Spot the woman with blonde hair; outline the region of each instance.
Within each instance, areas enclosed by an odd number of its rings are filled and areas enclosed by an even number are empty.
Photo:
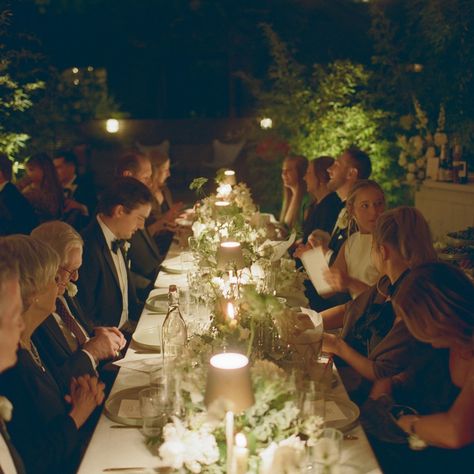
[[[306,184],[304,178],[308,164],[308,160],[303,156],[298,156],[294,155],[286,158],[283,162],[282,170],[281,174],[283,186],[283,196],[282,207],[279,221],[287,226],[291,229],[301,230],[303,221],[303,215],[304,199],[306,195]]]
[[[65,401],[59,387],[41,358],[31,338],[32,334],[53,310],[57,294],[56,278],[59,262],[58,254],[48,245],[31,237],[16,235],[0,239],[0,250],[7,252],[17,260],[19,268],[21,295],[23,303],[23,319],[26,326],[21,335],[18,361],[15,367],[3,373],[0,377],[1,392],[11,400],[15,408],[15,416],[7,426],[13,442],[23,458],[27,471],[37,474],[56,472],[69,472],[73,467],[79,454],[80,428],[86,421],[92,412],[103,400],[103,385],[94,377],[86,376],[72,379],[69,392]]]
[[[366,395],[367,383],[402,372],[415,359],[428,350],[426,346],[419,343],[412,337],[403,321],[394,314],[391,301],[403,280],[407,277],[411,269],[422,263],[436,260],[436,254],[432,244],[430,231],[427,222],[419,211],[410,207],[400,207],[383,213],[378,219],[373,234],[372,258],[376,267],[382,276],[377,284],[346,305],[344,313],[336,315],[332,309],[322,312],[325,328],[343,326],[341,337],[330,334],[324,334],[323,350],[337,356],[352,369],[344,372],[353,380],[351,389],[361,390],[361,395]]]

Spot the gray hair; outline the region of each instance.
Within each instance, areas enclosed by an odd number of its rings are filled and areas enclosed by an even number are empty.
[[[51,281],[55,278],[58,268],[60,262],[58,253],[52,247],[45,243],[32,237],[18,234],[19,235],[13,235],[0,239],[0,254],[7,253],[16,260],[18,264],[21,293],[24,309],[25,310],[30,306],[35,296],[43,292]]]
[[[59,254],[61,264],[66,261],[69,251],[75,248],[83,249],[83,240],[79,233],[72,227],[68,224],[60,221],[50,221],[42,224],[36,228],[30,233],[32,237],[49,245]]]
[[[4,286],[8,281],[19,278],[18,264],[15,258],[5,249],[1,243],[4,239],[0,239],[0,308],[2,304],[4,299],[8,296],[3,294],[4,290]],[[2,313],[1,308],[0,310],[0,325],[1,323],[1,319]]]

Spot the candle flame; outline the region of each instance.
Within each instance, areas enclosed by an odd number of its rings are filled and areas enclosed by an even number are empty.
[[[235,319],[235,310],[233,305],[230,301],[227,305],[227,311],[228,315],[231,320]]]
[[[246,448],[247,444],[247,440],[245,435],[242,433],[237,433],[235,437],[235,443],[237,447],[242,448]]]

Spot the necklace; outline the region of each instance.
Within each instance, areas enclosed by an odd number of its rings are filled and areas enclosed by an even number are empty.
[[[44,373],[46,370],[41,359],[37,350],[33,342],[30,342],[32,348],[28,349],[27,349],[36,364]]]

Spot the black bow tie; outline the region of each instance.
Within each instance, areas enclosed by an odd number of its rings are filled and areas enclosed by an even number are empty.
[[[112,251],[116,254],[119,249],[125,254],[125,245],[127,241],[123,239],[116,239],[111,242],[111,247]]]

